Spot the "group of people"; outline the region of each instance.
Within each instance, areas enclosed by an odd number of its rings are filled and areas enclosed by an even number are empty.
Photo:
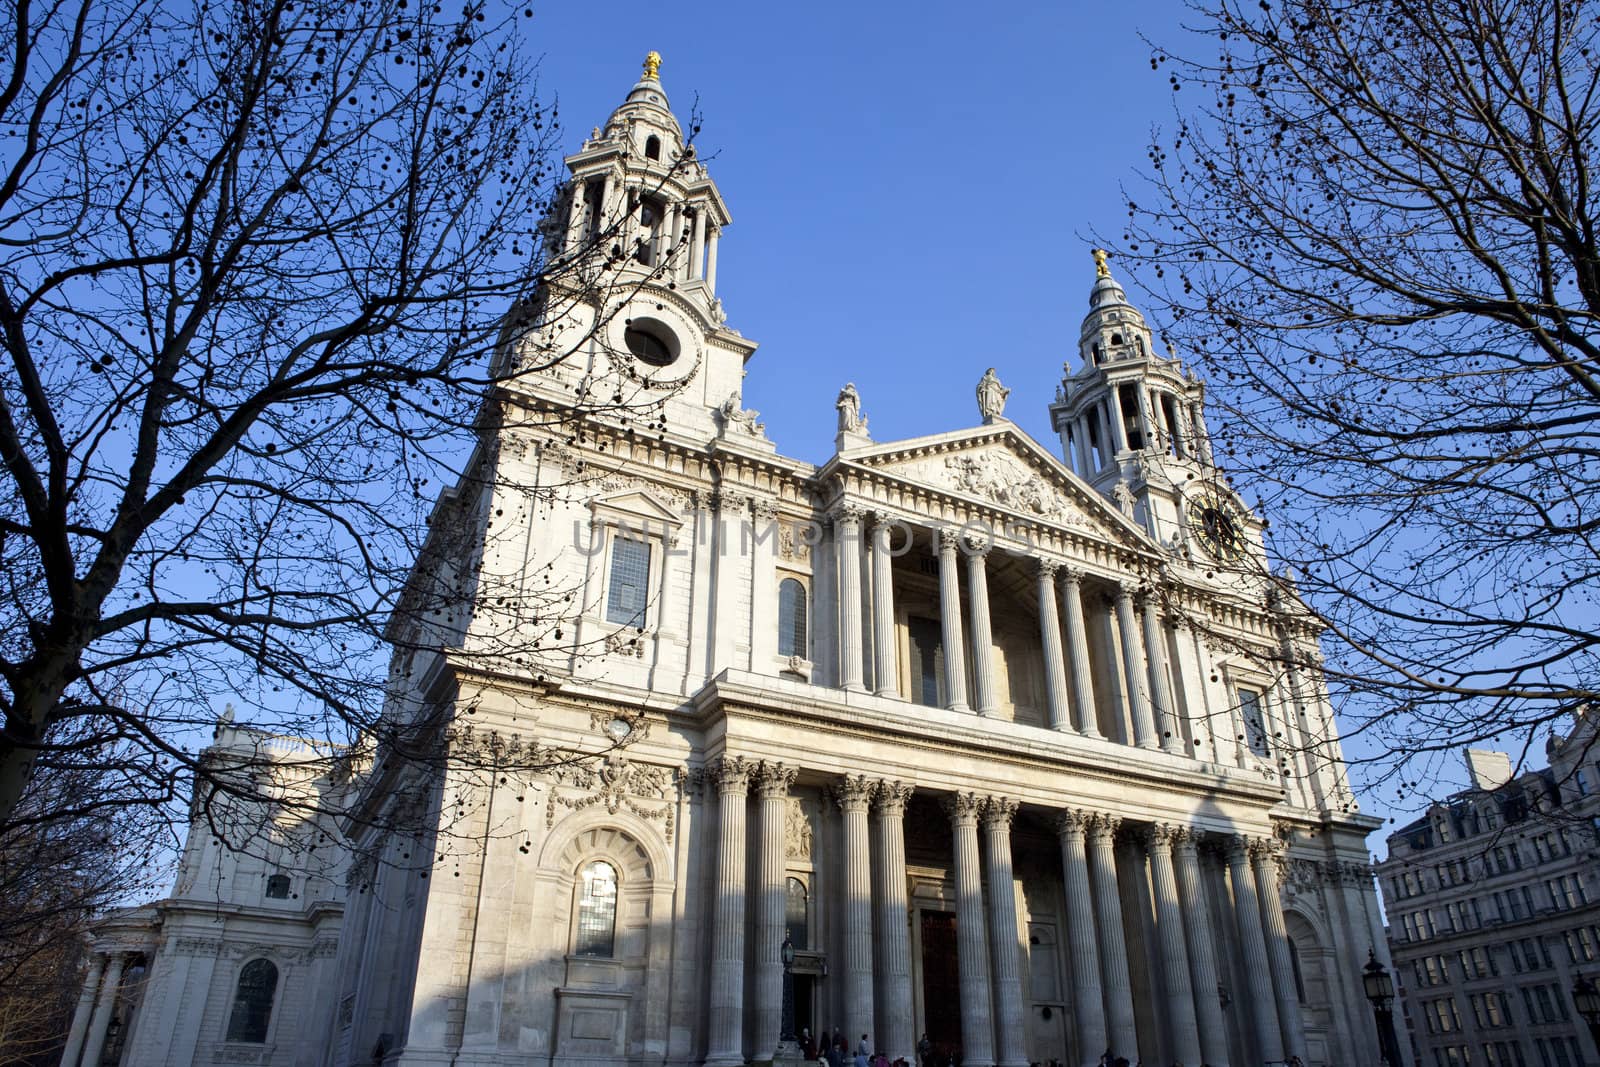
[[[830,1033],[824,1028],[819,1028],[819,1037],[813,1037],[808,1028],[801,1031],[800,1041],[806,1060],[820,1067],[910,1067],[902,1057],[891,1062],[883,1052],[872,1050],[868,1035],[863,1033],[853,1052],[849,1050],[847,1040],[837,1027]]]

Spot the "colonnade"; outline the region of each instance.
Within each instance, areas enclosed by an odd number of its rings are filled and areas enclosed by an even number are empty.
[[[63,1067],[91,1067],[100,1063],[104,1051],[128,959],[128,953],[94,953],[76,1008],[60,1062]]]
[[[650,239],[652,264],[658,264],[663,256],[674,256],[662,280],[704,281],[713,292],[716,286],[720,227],[710,217],[710,202],[687,203],[661,195],[663,215]],[[567,248],[580,249],[584,240],[612,225],[618,226],[618,244],[631,249],[642,236],[639,210],[647,191],[669,192],[659,179],[645,179],[632,185],[622,184],[610,171],[575,181],[567,227]],[[689,247],[683,256],[674,251],[681,245],[685,228],[689,229]],[[597,186],[593,201],[588,198],[588,185]]]
[[[1138,1032],[1117,858],[1118,843],[1136,843],[1148,865],[1159,973],[1150,980],[1168,1053],[1178,1063],[1227,1067],[1230,1053],[1216,938],[1239,945],[1249,988],[1233,1002],[1260,1061],[1273,1062],[1306,1055],[1292,962],[1279,902],[1278,864],[1283,850],[1275,838],[1209,834],[1172,823],[1133,824],[1114,814],[1064,807],[1052,812],[1061,854],[1071,995],[1079,1063],[1094,1066],[1106,1048],[1132,1062],[1157,1056],[1159,1036]],[[713,942],[707,1066],[728,1067],[745,1061],[744,967],[754,969],[755,1058],[775,1047],[781,1023],[784,867],[784,805],[797,774],[794,766],[728,757],[709,769],[718,797],[717,871],[712,896]],[[847,775],[825,786],[842,820],[842,896],[832,973],[840,982],[843,1033],[873,1035],[875,1048],[916,1063],[912,959],[909,937],[904,815],[913,790],[903,782]],[[951,879],[955,903],[963,1064],[967,1067],[1026,1067],[1028,1010],[1011,848],[1016,799],[951,791],[939,797],[951,829]],[[1224,853],[1234,914],[1223,930],[1214,930],[1205,897],[1200,856],[1201,845]],[[759,794],[757,886],[746,885],[746,809],[752,785]],[[759,901],[755,945],[746,945],[745,900]]]
[[[1182,755],[1200,755],[1188,749],[1183,718],[1209,715],[1217,719],[1214,758],[1244,767],[1249,747],[1237,704],[1218,681],[1205,684],[1217,674],[1203,642],[1195,640],[1181,621],[1164,618],[1158,600],[1133,581],[1097,582],[1083,569],[1041,555],[1030,561],[1036,583],[1047,724],[1052,729],[1098,740],[1106,736],[1098,717],[1090,626],[1100,627],[1099,638],[1108,649],[1121,648],[1114,677],[1102,679],[1120,720],[1124,699],[1127,709],[1126,731],[1112,728],[1112,740]],[[907,528],[888,512],[871,513],[847,502],[833,512],[838,583],[838,685],[842,689],[899,698],[893,575],[893,531]],[[933,531],[937,546],[943,668],[942,703],[948,710],[990,715],[998,710],[996,662],[988,581],[993,542],[949,527]],[[1200,725],[1191,721],[1188,733],[1200,744],[1209,740]],[[1105,598],[1084,595],[1089,582],[1110,592]],[[864,536],[870,546],[864,576],[861,543]],[[1180,640],[1169,643],[1169,627],[1180,627]]]

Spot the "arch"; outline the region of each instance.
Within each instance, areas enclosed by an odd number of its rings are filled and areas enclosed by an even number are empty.
[[[619,882],[615,868],[604,859],[595,859],[584,865],[579,874],[579,892],[573,954],[582,957],[611,958],[614,954]]]
[[[785,887],[785,925],[787,933],[796,949],[810,949],[810,906],[809,889],[802,879],[791,875],[786,878]]]
[[[645,155],[647,159],[652,160],[659,161],[661,157],[661,140],[657,135],[652,135],[647,138],[645,145]]]
[[[656,872],[671,872],[670,854],[658,828],[623,808],[614,813],[591,809],[574,812],[556,824],[539,850],[538,864],[540,868],[565,878],[575,878],[582,861],[593,858],[610,858],[617,866],[622,886],[652,882]],[[651,808],[662,802],[650,801]]]
[[[240,969],[225,1039],[232,1042],[260,1044],[266,1043],[279,976],[277,965],[265,958],[256,958],[245,963]]]

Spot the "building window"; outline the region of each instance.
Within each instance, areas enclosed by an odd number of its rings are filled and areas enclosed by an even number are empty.
[[[779,585],[779,620],[778,649],[779,655],[784,657],[797,656],[807,659],[809,649],[807,628],[808,624],[807,592],[803,583],[796,578],[786,578]]]
[[[290,876],[280,873],[275,873],[267,878],[265,894],[267,898],[276,899],[288,899],[290,891]]]
[[[606,618],[608,622],[641,628],[644,627],[650,564],[650,549],[648,543],[641,540],[618,536],[613,541],[607,597]]]
[[[1248,747],[1251,752],[1258,756],[1268,756],[1269,749],[1262,709],[1262,694],[1254,690],[1241,687],[1236,690],[1238,703],[1245,730]]]
[[[647,159],[652,160],[659,161],[661,157],[661,142],[658,136],[653,135],[647,138],[645,146],[645,155]]]
[[[942,707],[941,681],[944,669],[941,624],[935,620],[913,616],[908,619],[908,633],[910,650],[911,698],[913,702],[930,707]]]
[[[584,868],[581,874],[581,895],[579,901],[577,932],[574,954],[578,956],[609,958],[614,955],[614,936],[617,900],[617,876],[614,868],[606,862],[596,860]]]
[[[266,1041],[279,972],[273,963],[265,959],[255,959],[245,964],[240,972],[227,1030],[227,1041],[260,1044]]]
[[[809,904],[807,888],[799,878],[789,877],[786,884],[786,898],[785,917],[786,931],[795,948],[800,949],[809,948]]]

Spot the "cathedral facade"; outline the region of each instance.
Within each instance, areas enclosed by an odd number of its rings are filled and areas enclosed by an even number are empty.
[[[1380,1053],[1359,979],[1370,949],[1386,953],[1364,838],[1379,822],[1359,813],[1345,778],[1310,615],[1267,568],[1259,521],[1228,486],[1210,451],[1201,384],[1178,359],[1157,354],[1144,319],[1098,254],[1079,339],[1050,408],[1059,454],[1006,419],[1008,392],[991,369],[976,380],[974,423],[906,440],[876,441],[853,385],[838,393],[836,452],[819,466],[782,456],[742,397],[742,375],[757,346],[729,326],[716,291],[719,235],[731,217],[707,171],[686,145],[652,61],[620,107],[574,156],[550,241],[574,279],[605,266],[623,280],[598,299],[552,280],[497,358],[520,375],[493,403],[471,471],[436,509],[432,544],[396,623],[390,714],[449,724],[437,771],[380,763],[364,779],[373,819],[352,823],[337,960],[317,980],[325,1064],[729,1067],[774,1058],[790,998],[796,1031],[839,1033],[914,1064],[924,1034],[932,1063],[1011,1067],[1052,1060],[1093,1067],[1105,1054],[1151,1064],[1377,1064]],[[525,608],[533,590],[548,589],[551,611],[536,619]]]

